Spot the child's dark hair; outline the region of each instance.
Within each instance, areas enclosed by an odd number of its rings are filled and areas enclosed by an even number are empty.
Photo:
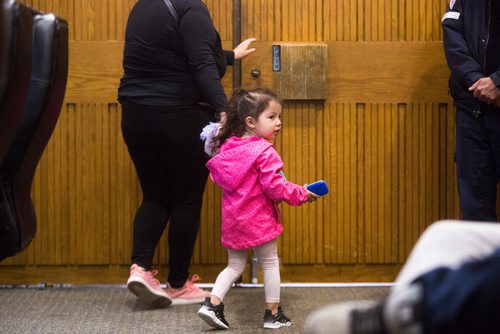
[[[282,102],[274,92],[268,89],[262,88],[256,88],[258,89],[251,90],[239,89],[234,92],[225,110],[227,117],[225,123],[216,137],[214,137],[215,149],[219,148],[230,136],[242,136],[246,130],[246,118],[250,116],[255,119],[268,107],[271,101],[274,101],[282,105]]]

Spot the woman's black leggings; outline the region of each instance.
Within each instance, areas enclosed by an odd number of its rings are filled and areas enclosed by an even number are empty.
[[[193,106],[169,107],[155,107],[126,103],[122,103],[122,133],[137,172],[143,193],[143,201],[136,213],[134,221],[132,262],[148,270],[151,269],[155,249],[168,221],[169,268],[168,283],[175,288],[183,287],[189,275],[189,267],[199,227],[203,194],[208,174],[205,164],[208,159],[203,150],[203,144],[199,136],[203,127],[213,120],[212,113],[202,107]]]

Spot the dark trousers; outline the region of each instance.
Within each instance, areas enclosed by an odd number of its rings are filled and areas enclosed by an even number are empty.
[[[497,181],[500,176],[500,109],[492,110],[484,110],[477,118],[467,111],[457,109],[456,114],[456,162],[459,199],[462,219],[473,221],[496,221],[496,201]]]
[[[469,262],[456,269],[440,268],[421,276],[417,281],[423,284],[423,300],[425,317],[424,326],[424,333],[429,334],[468,334],[472,333],[491,334],[500,333],[500,247],[494,253],[485,259]]]
[[[203,143],[199,137],[203,127],[214,119],[212,114],[201,107],[155,107],[124,103],[122,107],[122,133],[137,172],[143,194],[143,201],[136,213],[134,221],[132,262],[150,271],[156,246],[168,222],[169,270],[168,281],[173,288],[183,287],[189,275],[189,266],[199,228],[203,194],[208,174],[205,164],[208,159],[203,150]]]

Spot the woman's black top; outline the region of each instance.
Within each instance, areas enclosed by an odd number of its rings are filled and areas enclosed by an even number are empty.
[[[226,70],[226,65],[234,62],[234,52],[222,50],[220,37],[214,26],[206,5],[201,0],[171,0],[179,17],[178,23],[169,12],[163,0],[139,0],[133,8],[129,16],[126,29],[123,61],[124,75],[121,80],[118,92],[118,101],[154,106],[169,106],[194,105],[203,102],[209,103],[217,113],[227,105],[227,99],[222,86],[221,79]]]

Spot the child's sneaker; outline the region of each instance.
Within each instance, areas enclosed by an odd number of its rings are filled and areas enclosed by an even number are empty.
[[[172,300],[173,305],[179,305],[198,304],[203,302],[206,297],[210,297],[210,292],[201,289],[194,285],[194,282],[200,280],[199,275],[193,275],[191,279],[188,279],[183,287],[179,289],[176,289],[169,286],[167,288],[167,293]]]
[[[157,271],[147,271],[143,268],[135,264],[133,264],[130,269],[130,276],[127,282],[127,288],[143,302],[154,307],[165,307],[171,304],[172,301],[164,290],[160,287],[160,282],[153,276],[157,276]]]
[[[213,305],[210,301],[210,297],[207,297],[203,303],[201,308],[197,312],[198,316],[202,319],[209,325],[215,328],[222,329],[228,329],[229,325],[224,316],[224,304],[222,303],[218,305]]]
[[[271,311],[272,310],[266,309],[264,316],[264,323],[263,327],[266,329],[278,329],[278,328],[291,326],[291,320],[286,316],[284,314],[281,308],[279,306],[278,311],[274,316]]]

